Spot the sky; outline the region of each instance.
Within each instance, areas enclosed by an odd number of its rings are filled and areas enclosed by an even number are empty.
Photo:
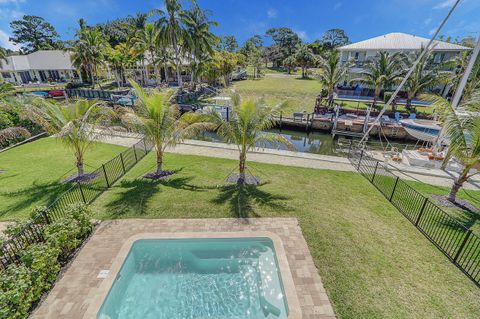
[[[289,27],[298,33],[304,41],[309,42],[319,39],[326,30],[333,28],[343,28],[352,42],[360,41],[376,36],[392,32],[403,32],[428,37],[434,33],[435,29],[446,15],[455,0],[197,0],[201,8],[211,11],[211,18],[220,24],[214,31],[217,35],[235,35],[240,44],[254,34],[263,35],[270,27]],[[0,0],[0,46],[12,49],[16,48],[8,39],[11,32],[9,22],[26,14],[41,16],[53,25],[64,40],[73,38],[79,17],[85,18],[90,25],[141,12],[163,7],[163,0]],[[463,0],[441,33],[442,34],[455,37],[476,36],[480,35],[480,0]]]

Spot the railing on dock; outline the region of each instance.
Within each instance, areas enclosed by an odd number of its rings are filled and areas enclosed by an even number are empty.
[[[480,288],[480,237],[475,234],[439,207],[430,199],[419,192],[391,171],[386,164],[371,157],[364,150],[352,148],[349,157],[353,166],[380,191],[408,220],[442,252],[465,274]]]

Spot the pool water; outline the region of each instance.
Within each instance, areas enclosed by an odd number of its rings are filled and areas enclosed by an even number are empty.
[[[114,283],[97,316],[98,319],[123,319],[127,318],[160,319],[214,318],[219,319],[238,319],[242,318],[261,319],[283,319],[288,317],[288,310],[276,256],[272,240],[268,238],[236,238],[216,239],[169,239],[139,240],[134,243]]]

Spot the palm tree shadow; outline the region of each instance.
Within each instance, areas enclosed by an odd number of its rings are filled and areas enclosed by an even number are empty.
[[[285,196],[272,194],[259,188],[266,183],[257,186],[253,185],[244,185],[234,184],[222,186],[219,188],[220,192],[218,196],[211,201],[215,204],[223,204],[228,203],[229,205],[230,212],[235,218],[247,219],[251,217],[261,217],[255,210],[255,206],[266,207],[281,211],[287,210],[287,206],[282,201],[288,200],[289,198]]]
[[[110,218],[120,218],[124,215],[134,212],[134,215],[143,215],[148,214],[148,205],[149,201],[154,195],[162,192],[161,186],[172,188],[180,190],[185,190],[195,192],[203,191],[203,188],[189,183],[194,177],[176,177],[163,180],[155,180],[143,178],[139,178],[132,180],[123,180],[115,187],[121,189],[120,193],[117,198],[106,205],[110,214]]]
[[[5,210],[0,212],[0,216],[3,216],[9,212],[13,211],[14,212],[21,211],[29,208],[33,205],[47,205],[51,203],[59,196],[70,187],[69,185],[60,183],[57,181],[40,183],[35,180],[32,184],[26,187],[6,192],[0,193],[1,196],[12,198],[19,198],[10,205],[5,208]]]

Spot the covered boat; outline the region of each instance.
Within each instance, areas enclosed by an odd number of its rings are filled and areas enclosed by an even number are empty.
[[[432,143],[436,141],[442,129],[442,128],[437,121],[416,119],[404,119],[399,121],[399,122],[411,136],[423,141],[432,142]]]

